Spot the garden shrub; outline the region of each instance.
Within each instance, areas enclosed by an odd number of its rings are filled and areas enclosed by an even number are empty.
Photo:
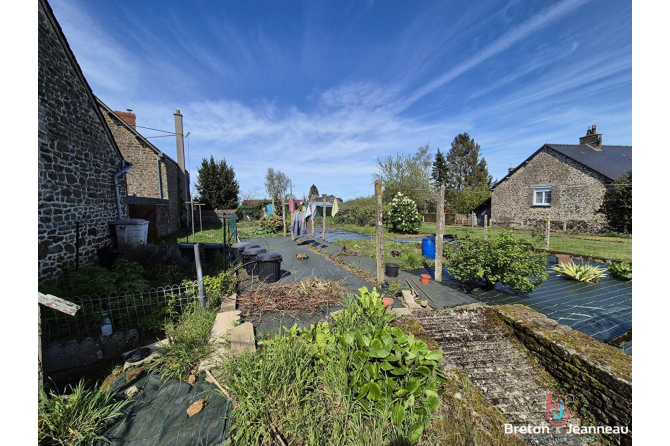
[[[546,255],[534,253],[532,244],[512,236],[508,231],[502,231],[496,238],[490,238],[486,241],[482,239],[474,239],[467,235],[459,241],[458,245],[452,244],[444,251],[447,259],[447,271],[461,282],[477,281],[484,282],[487,289],[493,289],[498,282],[507,286],[514,292],[520,294],[529,293],[538,286],[547,278],[546,265]]]
[[[578,264],[573,261],[569,263],[560,263],[552,268],[553,271],[570,279],[582,282],[591,283],[599,283],[601,278],[606,277],[605,273],[605,269],[597,266],[584,263],[580,263]]]
[[[259,224],[261,229],[268,234],[274,234],[278,232],[283,230],[283,222],[281,217],[273,214],[274,215],[269,215],[264,217],[260,219]]]
[[[623,262],[619,263],[612,263],[608,269],[612,278],[619,280],[632,280],[632,265],[628,262]]]
[[[108,294],[119,294],[145,291],[149,288],[149,284],[144,278],[145,271],[139,263],[122,258],[118,258],[114,264],[111,270],[97,266],[88,266],[77,269],[67,269],[61,283],[57,286],[42,287],[41,289],[59,297],[69,297]]]
[[[390,208],[388,211],[388,220],[392,227],[393,232],[402,233],[410,233],[414,234],[418,233],[422,220],[421,216],[417,209],[416,203],[408,197],[399,192],[398,192],[390,203]]]
[[[141,244],[131,250],[124,253],[124,257],[130,260],[138,263],[144,268],[145,274],[144,276],[149,282],[150,287],[157,287],[174,285],[179,283],[187,277],[192,277],[196,274],[189,261],[182,255],[177,246],[173,245],[165,245]]]

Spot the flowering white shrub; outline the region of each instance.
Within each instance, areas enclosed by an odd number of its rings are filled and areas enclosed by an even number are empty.
[[[393,232],[406,233],[418,233],[422,219],[418,211],[416,204],[413,200],[399,192],[398,192],[391,202],[388,217],[392,226]]]

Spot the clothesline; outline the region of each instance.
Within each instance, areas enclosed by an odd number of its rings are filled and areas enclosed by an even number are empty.
[[[307,234],[307,221],[311,222],[312,229],[311,233],[314,234],[315,230],[313,224],[316,214],[317,203],[320,203],[322,210],[322,214],[325,219],[327,204],[331,204],[326,200],[325,204],[323,201],[319,202],[313,201],[306,205],[304,204],[298,207],[294,207],[294,211],[291,215],[291,223],[290,230],[294,238],[298,238]],[[334,216],[339,212],[339,202],[337,197],[333,195],[333,199],[331,215]]]

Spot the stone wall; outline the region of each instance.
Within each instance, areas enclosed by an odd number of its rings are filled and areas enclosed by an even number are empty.
[[[604,230],[606,221],[603,215],[595,212],[601,204],[606,189],[605,185],[608,181],[605,177],[590,170],[553,149],[545,148],[492,191],[491,215],[495,226],[530,229],[539,224],[544,224],[549,217],[557,228],[563,229],[563,222],[569,232],[598,232]],[[533,206],[534,186],[546,186],[552,186],[552,198],[551,206]]]
[[[576,396],[576,402],[589,412],[595,419],[596,425],[611,426],[627,426],[630,430],[632,419],[632,358],[621,350],[595,340],[587,335],[560,324],[542,314],[522,305],[504,305],[495,308],[503,321],[514,330],[516,336],[538,359],[548,372],[570,393]],[[632,434],[626,435],[612,435],[608,437],[616,444],[632,444]]]
[[[114,236],[108,222],[118,219],[113,177],[122,167],[123,160],[98,112],[93,96],[69,50],[60,38],[61,32],[50,20],[51,12],[43,8],[40,1],[38,11],[38,232],[38,280],[46,284],[58,280],[66,267],[74,267],[76,260],[76,225],[80,222],[79,261],[80,266],[97,263],[99,249],[114,245]],[[126,190],[124,175],[118,179],[123,215],[127,217]]]
[[[179,197],[177,180],[178,172],[178,166],[176,162],[166,156],[160,159],[157,150],[137,134],[130,130],[119,117],[101,104],[100,109],[103,114],[120,150],[124,158],[134,165],[127,175],[128,195],[133,196],[157,199],[161,197],[169,202],[167,210],[162,210],[157,216],[157,227],[158,237],[165,236],[179,229],[178,201]],[[160,160],[160,190],[159,186],[158,162]]]
[[[102,360],[118,359],[121,354],[129,350],[136,345],[139,339],[138,330],[131,329],[126,332],[118,331],[109,336],[101,335],[96,338],[88,337],[79,341],[74,339],[66,342],[54,342],[49,344],[45,350],[43,360],[44,370],[46,374],[84,366],[90,365]]]

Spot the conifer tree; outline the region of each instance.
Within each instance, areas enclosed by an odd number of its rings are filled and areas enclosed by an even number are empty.
[[[447,165],[446,160],[443,154],[438,147],[433,165],[432,172],[431,176],[433,180],[435,185],[439,185],[445,181],[447,176]]]
[[[235,209],[238,205],[239,185],[235,178],[235,174],[232,166],[228,166],[224,158],[217,163],[214,160],[212,155],[209,161],[204,157],[201,166],[198,171],[197,180],[195,187],[200,197],[200,201],[213,208],[218,209]]]

